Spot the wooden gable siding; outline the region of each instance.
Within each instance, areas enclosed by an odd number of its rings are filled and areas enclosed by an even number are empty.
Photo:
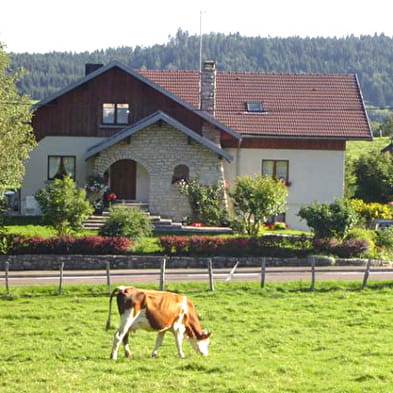
[[[125,126],[117,128],[106,128],[101,125],[102,119],[102,103],[128,103],[130,107],[130,125],[157,111],[161,110],[196,132],[201,133],[201,119],[195,114],[178,103],[120,69],[115,67],[62,95],[53,101],[37,109],[34,114],[33,121],[33,126],[37,140],[41,139],[46,136],[109,136]]]

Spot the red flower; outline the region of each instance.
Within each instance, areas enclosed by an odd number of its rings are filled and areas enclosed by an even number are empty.
[[[106,194],[106,200],[109,201],[113,201],[117,199],[117,195],[113,192],[109,192],[111,193]]]

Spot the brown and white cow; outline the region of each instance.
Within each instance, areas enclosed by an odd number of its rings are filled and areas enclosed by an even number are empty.
[[[118,308],[121,319],[120,324],[114,336],[111,359],[117,359],[118,348],[123,341],[126,357],[131,357],[128,341],[129,332],[134,332],[138,329],[158,332],[154,348],[150,357],[156,357],[159,348],[163,341],[165,333],[169,331],[174,334],[179,357],[184,359],[184,354],[182,348],[182,344],[184,337],[188,338],[195,351],[204,356],[208,356],[208,347],[210,334],[201,329],[200,323],[193,304],[186,296],[170,292],[151,290],[144,290],[133,287],[128,287],[120,286],[114,289],[110,297],[109,304],[109,313],[106,328],[109,329],[111,312],[112,299],[116,294]]]

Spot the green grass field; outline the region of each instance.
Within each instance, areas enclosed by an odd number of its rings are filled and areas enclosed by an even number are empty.
[[[351,161],[357,159],[360,155],[374,151],[380,152],[379,151],[390,143],[390,137],[378,137],[374,138],[372,142],[364,141],[348,141],[346,144],[346,151],[345,156],[346,160]]]
[[[173,337],[167,334],[158,359],[147,358],[154,344],[155,334],[138,331],[130,343],[135,359],[120,358],[117,362],[108,360],[114,331],[104,331],[108,301],[104,287],[92,286],[66,287],[64,295],[54,296],[55,287],[14,288],[10,299],[3,295],[0,299],[0,392],[158,392],[195,392],[322,393],[373,392],[388,393],[393,391],[393,283],[374,283],[364,291],[358,291],[359,284],[321,283],[315,293],[306,291],[306,283],[296,283],[273,285],[261,290],[256,283],[218,283],[216,292],[206,291],[206,284],[171,284],[169,288],[188,294],[193,300],[201,317],[203,327],[213,331],[209,358],[202,358],[195,354],[188,343],[183,343],[187,358],[182,360],[177,357]],[[114,312],[112,321],[118,323]]]

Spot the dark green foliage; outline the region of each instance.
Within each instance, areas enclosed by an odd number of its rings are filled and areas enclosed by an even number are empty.
[[[393,227],[390,227],[385,229],[376,231],[376,239],[375,241],[377,246],[388,249],[393,250]]]
[[[393,100],[393,38],[383,35],[337,38],[305,38],[295,37],[283,38],[243,37],[239,34],[229,34],[211,33],[203,37],[204,59],[216,59],[219,70],[233,71],[291,72],[300,73],[357,73],[366,101],[377,106],[389,106]],[[13,67],[23,67],[29,71],[19,84],[20,91],[29,94],[35,99],[42,99],[84,76],[84,63],[107,63],[114,58],[135,69],[198,69],[199,37],[195,35],[191,36],[186,32],[179,29],[175,37],[170,37],[168,43],[149,47],[132,47],[111,48],[93,52],[73,53],[55,52],[44,54],[30,54],[24,53],[11,55]]]
[[[316,238],[336,238],[341,239],[345,237],[349,230],[355,226],[358,220],[358,216],[355,210],[349,201],[341,198],[342,199],[336,199],[332,204],[324,203],[319,203],[315,202],[308,206],[302,207],[299,211],[298,216],[305,220],[308,226],[313,229]]]
[[[354,196],[367,202],[374,202],[387,203],[393,199],[393,156],[389,153],[383,153],[376,152],[362,155],[354,164],[354,174],[356,177],[356,190]]]
[[[65,176],[64,178],[58,179],[48,182],[44,188],[37,192],[35,196],[40,206],[45,221],[50,225],[55,228],[59,235],[64,235],[72,231],[81,231],[83,222],[92,214],[93,210],[89,202],[85,199],[86,193],[84,189],[79,189],[71,177]]]
[[[123,236],[128,238],[135,239],[142,237],[149,237],[152,233],[152,226],[150,218],[141,210],[137,208],[132,208],[119,205],[121,206],[112,207],[109,213],[109,217],[99,232],[100,235],[105,236]]]
[[[391,114],[385,118],[382,122],[379,127],[378,133],[377,133],[379,136],[379,131],[381,131],[382,135],[387,136],[393,136],[393,115]]]
[[[221,182],[211,185],[201,185],[198,178],[193,178],[181,183],[178,185],[180,193],[187,196],[192,212],[191,222],[199,222],[205,225],[222,225],[226,223],[227,214],[223,203],[224,195],[224,188]]]

